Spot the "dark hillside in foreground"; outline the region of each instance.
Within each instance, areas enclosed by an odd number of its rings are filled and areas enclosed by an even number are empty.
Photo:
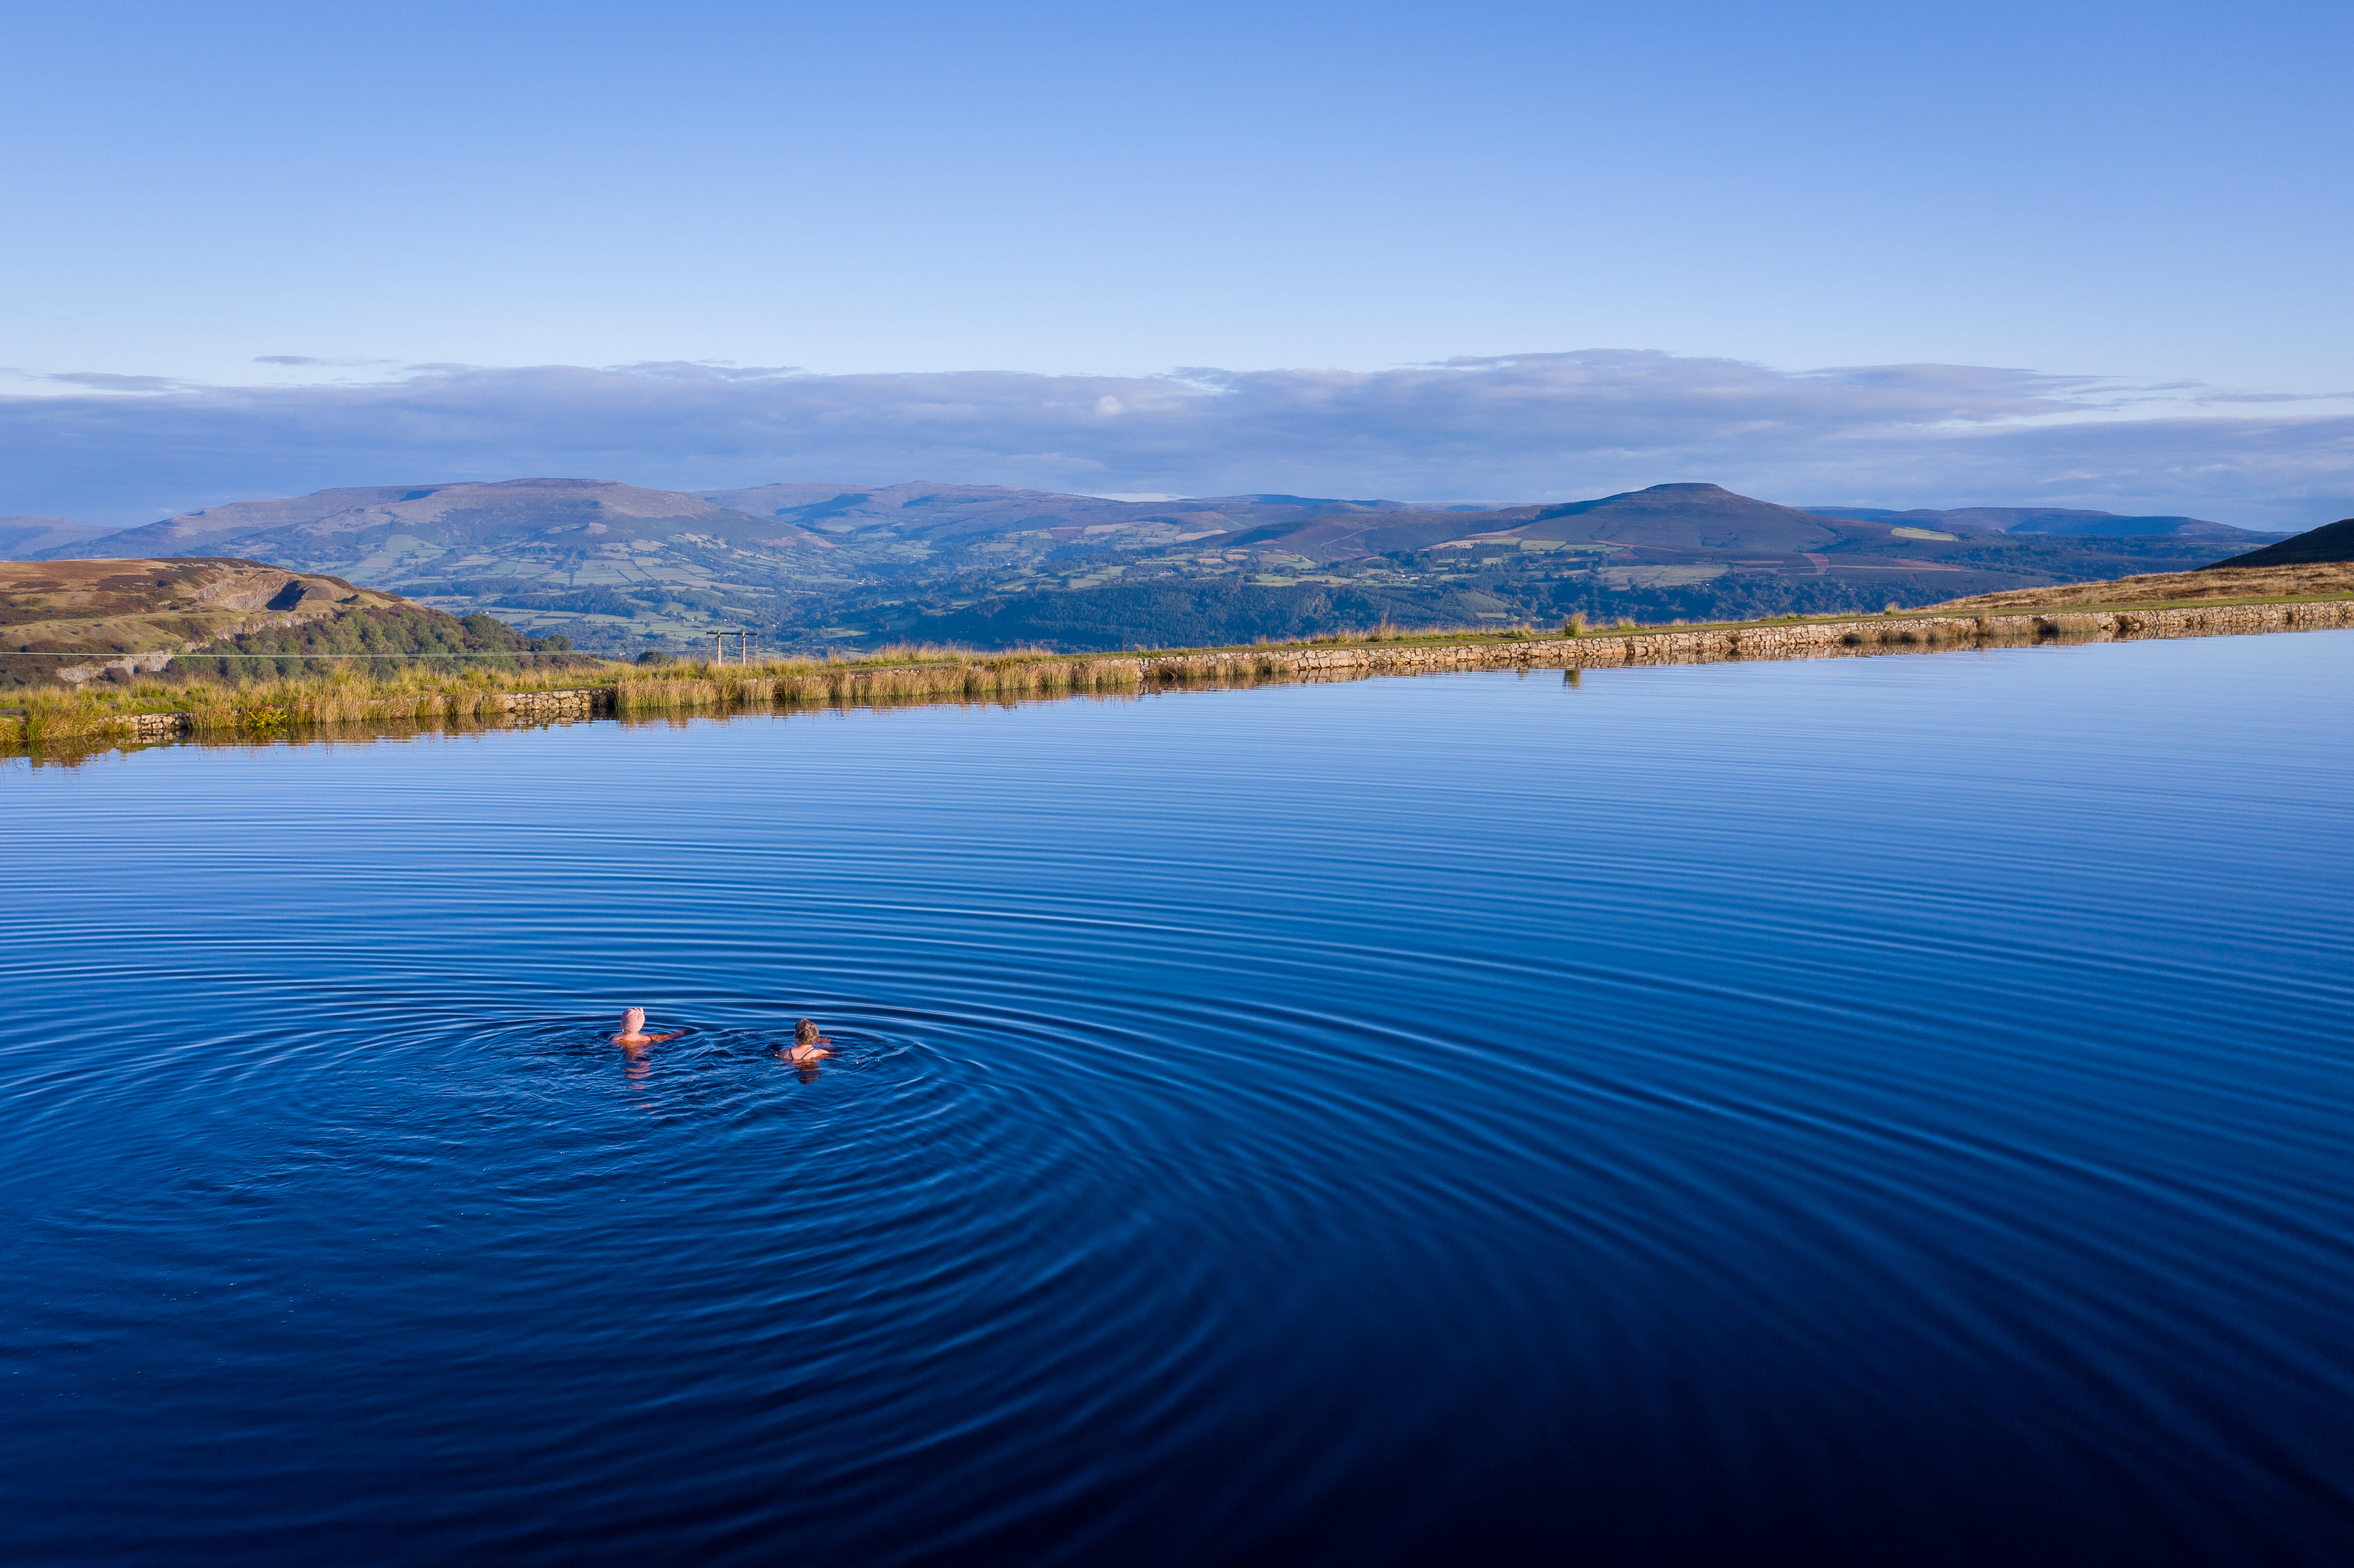
[[[2318,527],[2254,551],[2217,562],[2211,569],[2255,567],[2354,561],[2354,517]]]

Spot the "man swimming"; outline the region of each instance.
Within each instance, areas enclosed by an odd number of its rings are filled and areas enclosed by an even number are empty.
[[[831,1042],[822,1037],[818,1025],[810,1019],[802,1018],[796,1024],[795,1044],[781,1053],[785,1059],[800,1064],[811,1064],[833,1054]]]
[[[611,1037],[612,1043],[631,1049],[678,1037],[684,1031],[650,1034],[644,1033],[645,1011],[642,1006],[626,1009],[622,1021],[622,1032]]]

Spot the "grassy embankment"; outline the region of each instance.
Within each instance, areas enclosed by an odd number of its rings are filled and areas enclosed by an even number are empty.
[[[2328,600],[2354,597],[2354,562],[2323,562],[2253,567],[2213,567],[2193,572],[2147,575],[1999,592],[1949,601],[1918,613],[2016,613],[2048,609],[2105,610]]]
[[[268,737],[297,730],[358,722],[439,725],[494,722],[504,716],[504,694],[604,687],[614,691],[614,711],[622,717],[814,706],[948,701],[1007,701],[1079,694],[1134,693],[1141,683],[1132,654],[1061,654],[1033,651],[984,653],[953,648],[901,644],[851,661],[779,660],[745,664],[685,662],[650,665],[603,662],[574,655],[521,660],[522,668],[438,669],[418,665],[374,674],[348,665],[325,673],[238,680],[209,674],[161,676],[10,692],[25,712],[0,715],[0,753],[92,746],[127,733],[130,715],[184,713],[194,734],[224,739]],[[1931,615],[2020,616],[2024,626],[2037,611],[2283,603],[2354,598],[2354,564],[2327,567],[2169,575],[1999,595],[1871,617],[1831,615],[1741,622],[1578,628],[1575,635],[1604,639],[1662,631],[1896,620]],[[1153,657],[1216,652],[1247,656],[1251,678],[1282,679],[1303,667],[1291,654],[1314,648],[1394,645],[1481,645],[1553,637],[1553,629],[1517,628],[1401,630],[1390,628],[1231,649],[1153,649]],[[1163,679],[1188,680],[1188,672],[1172,669]]]
[[[609,687],[619,715],[649,717],[685,712],[938,700],[1005,700],[1135,690],[1133,667],[1110,668],[1101,657],[894,649],[854,662],[774,661],[743,664],[682,662],[652,666],[599,662],[571,655],[512,668],[437,669],[412,666],[376,673],[349,667],[327,673],[232,681],[209,675],[91,682],[77,688],[37,687],[6,693],[21,714],[0,713],[0,752],[88,744],[126,733],[138,714],[186,714],[190,730],[199,736],[266,738],[294,731],[350,723],[438,725],[495,722],[505,716],[504,695]]]

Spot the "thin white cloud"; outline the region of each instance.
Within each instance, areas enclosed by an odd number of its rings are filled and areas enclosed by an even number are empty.
[[[1578,498],[1673,480],[1707,480],[1779,501],[1883,505],[2052,504],[2199,514],[2256,526],[2311,525],[2354,511],[2354,417],[2192,387],[2161,387],[2002,367],[1903,364],[1787,372],[1735,361],[1633,350],[1463,358],[1379,371],[1187,369],[1151,377],[1009,374],[814,375],[791,368],[665,363],[599,368],[411,366],[389,379],[330,385],[193,387],[154,377],[68,377],[74,387],[0,397],[0,509],[130,524],[227,500],[347,485],[560,473],[696,490],[791,479],[872,484],[913,478],[1123,494],[1291,493],[1411,500]]]
[[[38,380],[101,392],[145,394],[189,390],[188,384],[170,377],[92,372],[50,373]]]

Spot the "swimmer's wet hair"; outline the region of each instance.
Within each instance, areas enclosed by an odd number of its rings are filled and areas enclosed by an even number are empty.
[[[819,1027],[811,1019],[802,1018],[796,1023],[795,1035],[797,1043],[805,1044],[812,1043],[819,1038],[820,1033]]]

